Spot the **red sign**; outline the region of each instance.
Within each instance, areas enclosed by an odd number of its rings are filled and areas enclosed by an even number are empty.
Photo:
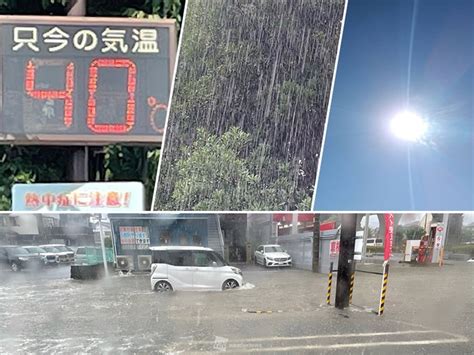
[[[336,229],[336,222],[334,221],[329,221],[320,224],[320,231],[324,231]]]
[[[335,256],[339,254],[340,246],[340,241],[338,240],[331,240],[330,243],[330,256]]]
[[[391,256],[392,250],[393,239],[394,225],[394,215],[392,214],[386,214],[384,215],[385,223],[385,232],[384,253],[384,260],[389,260]]]

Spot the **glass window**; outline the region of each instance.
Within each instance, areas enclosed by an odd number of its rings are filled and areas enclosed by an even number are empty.
[[[267,246],[269,247],[265,247],[265,251],[266,253],[277,252],[283,252],[283,249],[279,246]]]
[[[42,253],[46,252],[42,249],[37,247],[28,247],[30,248],[25,248],[28,252],[33,253]]]
[[[85,248],[78,248],[76,252],[76,254],[82,254],[80,255],[85,254]]]
[[[19,247],[11,247],[13,248],[8,248],[7,251],[10,255],[20,255],[29,254],[27,250],[23,248]]]
[[[175,266],[192,266],[193,264],[192,255],[191,251],[182,250],[184,251],[182,251],[172,250],[167,252],[168,254],[168,264]]]
[[[193,245],[196,246],[202,246],[202,244],[201,237],[197,235],[194,235],[192,239],[193,241]]]
[[[156,263],[169,264],[168,252],[166,251],[161,250],[159,251],[153,251],[152,254],[152,263]]]
[[[204,267],[214,266],[213,265],[213,263],[216,263],[216,266],[224,266],[225,264],[224,260],[217,253],[209,251],[194,251],[193,254],[193,266]]]
[[[214,260],[210,258],[209,254],[207,252],[203,251],[194,251],[193,254],[193,265],[196,266],[204,267],[211,266]]]
[[[54,247],[50,247],[46,246],[45,247],[41,247],[48,252],[53,253],[57,253],[60,251]]]
[[[170,239],[171,241],[170,235],[166,233],[160,235],[160,245],[169,245],[170,243]]]
[[[217,253],[213,251],[207,253],[210,255],[211,260],[217,263],[217,266],[225,266],[226,264],[226,263],[220,254]]]

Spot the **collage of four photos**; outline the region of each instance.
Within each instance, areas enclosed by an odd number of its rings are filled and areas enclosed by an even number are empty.
[[[473,315],[474,301],[474,1],[465,0],[0,0],[0,319],[0,354],[33,353],[232,353],[471,354],[474,350]]]

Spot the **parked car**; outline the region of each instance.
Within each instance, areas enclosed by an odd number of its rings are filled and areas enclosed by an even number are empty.
[[[97,265],[103,263],[103,255],[101,247],[89,246],[82,246],[77,248],[74,259],[74,265]],[[114,261],[113,251],[112,248],[105,248],[106,260],[109,263],[113,263]]]
[[[41,264],[41,260],[39,256],[30,253],[25,249],[21,247],[17,246],[0,246],[0,263],[10,268],[12,271],[17,272],[23,269],[30,268],[38,268]]]
[[[74,252],[70,249],[68,249],[65,245],[59,244],[47,244],[45,245],[40,245],[39,247],[47,251],[47,252],[54,253],[57,255],[59,263],[70,263],[74,261]]]
[[[36,255],[40,257],[42,262],[46,265],[57,265],[59,261],[57,255],[54,253],[49,252],[37,246],[24,246],[23,248],[27,250],[30,254],[32,254]]]
[[[152,291],[164,292],[176,290],[224,290],[233,289],[242,286],[243,282],[243,278],[241,270],[235,267],[227,265],[221,256],[210,248],[201,247],[167,246],[161,247],[151,247],[152,255],[151,278],[150,277]]]
[[[372,238],[368,238],[367,241],[366,246],[372,246],[376,247],[379,246],[383,246],[383,239]]]
[[[260,264],[266,267],[274,267],[285,266],[292,267],[292,259],[290,255],[279,245],[273,244],[275,245],[260,245],[256,250],[254,255],[255,263]]]

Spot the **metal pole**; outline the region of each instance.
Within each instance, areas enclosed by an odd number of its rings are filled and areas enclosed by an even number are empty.
[[[314,214],[313,219],[313,229],[312,252],[312,271],[315,272],[320,272],[320,266],[319,268],[320,260],[320,215],[318,214]],[[303,256],[303,261],[304,259],[304,254]]]
[[[107,278],[109,275],[107,265],[107,261],[106,256],[104,239],[105,239],[102,223],[102,215],[99,214],[99,227],[101,244],[102,254],[103,259],[104,271]]]
[[[370,214],[366,214],[365,217],[365,223],[363,237],[363,243],[361,255],[361,261],[365,260],[366,256],[366,246],[368,237],[369,229],[369,222]]]
[[[67,15],[70,16],[85,16],[86,14],[86,9],[87,1],[85,0],[73,0],[69,2]]]
[[[72,147],[71,172],[70,179],[75,182],[88,181],[88,157],[89,153],[87,147]],[[86,8],[87,0],[74,0],[69,3],[67,15],[70,16],[86,16]]]
[[[380,316],[383,314],[384,310],[386,296],[388,281],[389,264],[388,260],[384,262],[383,267],[383,275],[381,289],[379,306],[378,315]]]
[[[335,304],[336,308],[343,309],[349,306],[350,280],[354,258],[354,249],[356,233],[357,219],[357,214],[345,214],[342,216],[339,258],[337,272],[337,276],[336,299]]]

